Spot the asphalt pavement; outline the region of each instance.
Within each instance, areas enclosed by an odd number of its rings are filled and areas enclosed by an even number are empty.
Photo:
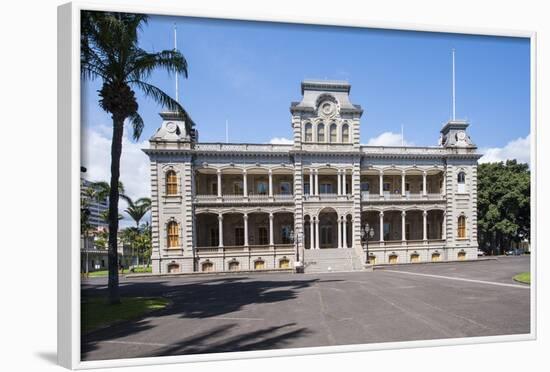
[[[94,360],[223,352],[387,342],[498,335],[525,334],[530,332],[530,287],[511,280],[515,274],[529,270],[529,256],[503,257],[488,261],[386,266],[369,273],[365,272],[318,274],[292,274],[286,273],[121,279],[121,296],[164,296],[173,301],[169,307],[138,320],[126,322],[93,332],[82,337],[82,360]],[[82,297],[106,295],[106,278],[94,278],[82,284]]]

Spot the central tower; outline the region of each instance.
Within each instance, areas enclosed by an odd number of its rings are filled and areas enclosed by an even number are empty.
[[[343,148],[358,149],[360,145],[360,118],[363,112],[361,106],[352,104],[349,97],[351,86],[347,81],[306,80],[301,83],[302,100],[291,104],[292,123],[295,148],[310,150],[320,149],[328,151],[336,150],[341,152]],[[326,146],[328,144],[339,146]]]

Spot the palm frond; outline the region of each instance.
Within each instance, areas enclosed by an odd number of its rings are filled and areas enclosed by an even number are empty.
[[[139,140],[139,136],[140,137],[144,127],[144,122],[142,118],[139,114],[139,113],[136,112],[130,116],[129,119],[130,123],[132,126],[133,132],[132,136],[135,141]]]

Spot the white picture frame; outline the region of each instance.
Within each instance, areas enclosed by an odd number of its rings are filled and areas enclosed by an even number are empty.
[[[536,57],[537,33],[532,31],[500,30],[379,22],[366,19],[358,19],[352,22],[346,19],[331,19],[309,18],[301,16],[287,17],[252,14],[229,14],[213,11],[197,11],[190,7],[161,7],[151,4],[122,5],[115,2],[104,4],[81,2],[74,2],[58,7],[58,234],[58,363],[66,368],[81,369],[178,363],[235,359],[259,358],[279,356],[306,355],[360,351],[475,344],[495,342],[532,340],[536,338],[536,281],[531,286],[531,330],[530,334],[497,336],[458,338],[439,340],[396,342],[373,344],[273,350],[191,355],[168,356],[149,358],[122,359],[99,361],[80,361],[80,280],[79,265],[80,253],[77,248],[80,244],[79,223],[80,189],[80,85],[79,50],[80,10],[119,11],[152,14],[261,21],[272,21],[293,23],[364,27],[386,29],[520,37],[529,38],[531,46],[531,153],[533,169],[536,169]],[[531,257],[531,276],[536,277],[537,236],[536,231],[536,205],[532,202],[533,253]],[[531,187],[533,200],[537,198],[536,181],[536,172],[533,172]]]

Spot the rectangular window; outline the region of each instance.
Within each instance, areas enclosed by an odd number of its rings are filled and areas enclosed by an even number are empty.
[[[240,246],[244,245],[244,228],[242,227],[236,227],[235,230],[235,244],[236,246]]]
[[[279,190],[280,194],[286,195],[290,195],[291,193],[291,186],[289,182],[281,182],[280,185]]]
[[[267,228],[265,227],[259,227],[258,231],[259,245],[267,245],[268,243],[268,235]]]
[[[218,187],[217,183],[212,183],[211,186],[211,194],[213,195],[217,195],[218,191]]]
[[[233,191],[234,195],[242,195],[244,194],[243,187],[243,182],[241,181],[237,181],[233,183]]]
[[[406,182],[408,183],[405,183],[405,189],[408,193],[410,190],[410,183]]]
[[[292,242],[290,238],[291,227],[288,225],[286,225],[281,227],[281,230],[282,244],[291,244]]]
[[[362,182],[361,185],[361,191],[367,192],[370,191],[370,186],[369,182]]]
[[[309,195],[310,193],[310,185],[309,183],[305,183],[304,186],[304,193],[305,195]]]
[[[267,183],[263,181],[257,183],[257,193],[260,195],[266,195],[267,193]]]
[[[333,193],[333,188],[332,184],[328,183],[324,183],[326,184],[320,184],[320,193],[323,194],[329,194]]]
[[[385,192],[389,192],[390,190],[390,183],[388,182],[384,182],[383,185],[383,191]]]
[[[389,240],[390,238],[390,223],[384,223],[383,228],[384,236],[384,240]]]
[[[210,246],[218,246],[219,244],[219,232],[217,228],[211,228],[210,231]]]
[[[406,240],[410,240],[411,238],[411,227],[410,223],[407,223],[405,226],[405,230]]]

